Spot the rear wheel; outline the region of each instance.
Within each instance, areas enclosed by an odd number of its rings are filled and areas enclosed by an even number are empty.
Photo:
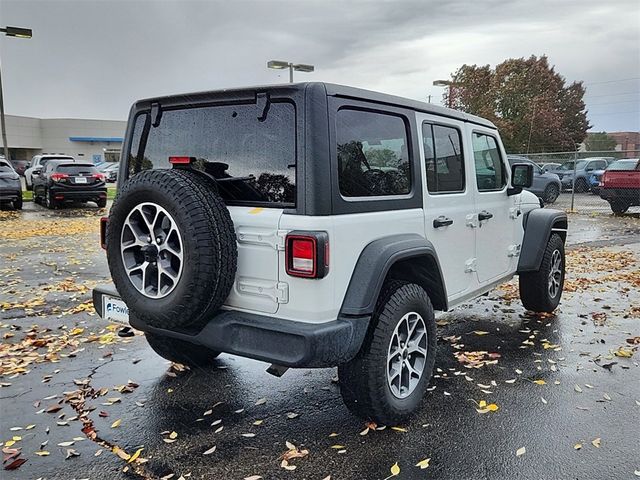
[[[22,195],[20,195],[17,200],[13,201],[13,206],[15,210],[22,210],[23,206],[23,200]]]
[[[616,214],[622,214],[626,212],[630,206],[629,204],[625,202],[620,200],[615,200],[617,201],[611,201],[610,204],[612,212]]]
[[[105,208],[107,203],[107,199],[106,198],[102,198],[98,200],[97,199],[96,203],[99,208]]]
[[[341,394],[347,407],[356,415],[386,425],[393,425],[404,421],[419,407],[431,376],[435,360],[436,332],[434,312],[428,294],[418,285],[393,280],[385,283],[379,298],[369,331],[357,356],[352,360],[338,367]]]
[[[43,198],[44,206],[49,209],[54,209],[58,207],[58,203],[53,197],[51,192],[47,189],[45,189],[43,194]]]
[[[563,289],[565,272],[565,263],[564,242],[558,234],[552,234],[547,244],[539,270],[535,272],[521,273],[519,277],[519,288],[520,296],[523,306],[528,310],[536,312],[552,312],[559,304]]]
[[[216,359],[220,353],[192,343],[173,338],[146,333],[145,338],[152,349],[160,356],[170,361],[192,367],[205,367],[214,364]]]
[[[550,204],[554,203],[557,199],[560,191],[558,185],[554,184],[550,184],[544,189],[543,199],[545,203]]]

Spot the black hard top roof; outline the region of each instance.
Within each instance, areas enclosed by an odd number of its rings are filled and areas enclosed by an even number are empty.
[[[193,101],[194,103],[207,97],[221,97],[227,95],[236,95],[250,93],[270,91],[277,91],[282,94],[304,91],[308,88],[322,86],[325,90],[327,95],[366,101],[407,108],[417,111],[465,121],[496,129],[494,124],[486,119],[459,111],[428,103],[364,89],[335,84],[320,82],[303,82],[301,83],[281,84],[235,88],[173,95],[145,99],[135,103],[139,105],[156,102],[162,103],[188,102]]]

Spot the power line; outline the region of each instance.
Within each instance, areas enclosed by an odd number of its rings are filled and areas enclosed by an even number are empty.
[[[590,113],[586,116],[600,116],[615,115],[633,113],[639,113],[640,115],[640,110],[633,110],[631,111],[616,112],[600,113]]]
[[[587,85],[604,84],[621,82],[635,80],[640,80],[640,77],[632,77],[628,78],[622,79],[603,81],[595,82],[583,83],[583,85]]]
[[[612,96],[633,95],[639,95],[640,91],[635,91],[631,92],[624,92],[608,94],[596,95],[584,95],[583,98],[592,98],[605,97]]]

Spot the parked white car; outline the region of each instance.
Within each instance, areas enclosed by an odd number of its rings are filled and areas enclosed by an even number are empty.
[[[24,174],[25,178],[26,188],[31,191],[33,188],[33,180],[34,172],[38,172],[41,171],[48,161],[53,159],[60,160],[68,160],[75,161],[74,157],[68,155],[48,154],[44,154],[40,155],[37,155],[32,158],[29,168],[26,169]]]

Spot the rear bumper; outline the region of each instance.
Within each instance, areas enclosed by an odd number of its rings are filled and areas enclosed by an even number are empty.
[[[313,324],[235,311],[220,310],[201,330],[193,332],[166,330],[152,327],[131,315],[130,320],[131,326],[141,331],[179,339],[219,351],[289,367],[333,367],[350,360],[357,354],[363,341],[369,324],[370,316],[346,317],[319,324]],[[102,317],[103,296],[120,297],[113,286],[98,286],[93,291],[93,300],[96,311]]]
[[[107,194],[106,186],[102,188],[87,190],[75,190],[60,188],[50,188],[50,192],[53,196],[55,200],[64,200],[87,201],[94,201],[102,198],[106,198]]]
[[[629,203],[633,205],[640,205],[640,188],[601,188],[599,193],[601,198],[608,201],[624,201]]]
[[[22,197],[22,193],[20,189],[5,188],[0,188],[0,201],[15,201]]]

